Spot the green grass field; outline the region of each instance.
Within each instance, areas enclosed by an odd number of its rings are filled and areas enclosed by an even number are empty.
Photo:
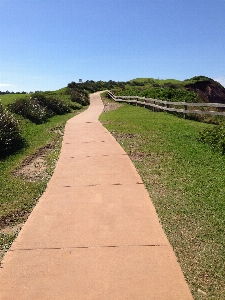
[[[163,228],[179,260],[181,267],[195,299],[224,299],[225,283],[225,236],[224,232],[225,212],[225,157],[213,152],[210,147],[198,141],[198,134],[200,130],[214,125],[187,120],[162,112],[154,113],[146,109],[125,104],[117,110],[108,112],[101,115],[100,120],[104,125],[115,137],[129,155],[142,178],[155,206]]]
[[[22,98],[25,96],[30,96],[27,94],[3,94],[5,95],[0,95],[0,102],[4,107],[13,102],[15,99]]]
[[[164,79],[148,78],[137,78],[130,81],[132,84],[132,82],[143,83],[148,86],[149,85],[150,87],[153,82],[154,82],[160,85],[166,84],[169,83],[176,84],[182,86],[184,85],[184,81],[182,81],[174,79]]]
[[[26,98],[31,96],[33,94],[3,94],[5,95],[0,95],[0,103],[5,107],[9,104],[13,102],[16,99],[22,98],[26,97]],[[67,95],[66,92],[66,88],[62,88],[62,89],[54,91],[50,91],[44,92],[46,96],[51,96],[59,98],[67,102],[70,102],[70,95]]]

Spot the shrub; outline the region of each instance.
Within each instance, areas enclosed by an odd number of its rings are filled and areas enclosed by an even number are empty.
[[[124,88],[126,83],[127,82],[116,82],[112,80],[107,81],[109,82],[101,81],[102,80],[98,81],[88,80],[86,81],[81,83],[77,83],[73,81],[67,85],[68,91],[71,92],[71,90],[88,91],[89,93],[93,93],[93,92],[111,89],[116,88]]]
[[[23,98],[19,98],[21,99],[14,100],[16,101],[9,105],[9,109],[13,112],[23,116],[23,117],[27,118],[33,122],[37,124],[40,124],[46,122],[49,117],[49,113],[46,108],[40,105],[38,101],[38,100]]]
[[[25,143],[25,141],[23,137],[22,136],[18,121],[10,112],[3,108],[0,103],[0,157],[4,157],[3,156],[12,154],[12,153],[17,151],[23,147]]]
[[[61,115],[67,113],[71,111],[70,107],[64,102],[60,99],[53,96],[47,96],[43,93],[39,92],[32,94],[32,99],[37,100],[41,106],[46,107],[49,112],[50,117],[51,116],[55,114]]]
[[[32,94],[32,99],[34,99],[38,101],[41,105],[45,106],[45,102],[46,96],[43,92],[36,92]]]
[[[61,115],[67,113],[69,113],[71,110],[69,106],[61,100],[57,98],[53,97],[47,97],[46,100],[46,107],[50,110],[54,112],[56,114]]]
[[[165,87],[164,88],[158,87],[153,87],[148,89],[142,90],[138,90],[137,88],[133,89],[128,89],[124,91],[120,90],[116,91],[116,95],[122,95],[127,96],[125,95],[135,96],[139,96],[148,98],[152,98],[162,100],[167,100],[173,102],[185,101],[188,102],[195,103],[199,102],[198,96],[197,93],[180,89],[171,88]]]
[[[76,102],[72,102],[71,101],[70,108],[74,110],[78,110],[82,108],[82,105]]]
[[[221,125],[216,125],[216,126],[212,128],[208,128],[204,130],[199,133],[199,140],[202,142],[210,145],[214,151],[221,153],[223,156],[225,153],[225,124]]]
[[[88,92],[87,92],[83,90],[73,89],[71,92],[71,100],[72,102],[76,102],[82,105],[82,106],[86,106],[90,104],[90,102]]]

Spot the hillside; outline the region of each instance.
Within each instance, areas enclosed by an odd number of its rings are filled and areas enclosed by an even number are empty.
[[[219,83],[210,78],[203,76],[195,76],[195,77],[181,81],[173,79],[168,79],[164,80],[149,78],[140,78],[134,79],[128,82],[126,86],[127,89],[135,89],[140,92],[146,89],[150,89],[157,88],[163,89],[167,88],[168,89],[188,91],[196,93],[198,96],[198,102],[204,102],[221,103],[225,104],[225,88]]]
[[[221,103],[225,104],[225,88],[219,83],[210,78],[201,76],[197,76],[199,77],[194,77],[190,80],[188,80],[192,82],[185,84],[185,88],[189,90],[189,91],[193,91],[197,92],[203,103],[204,102]]]

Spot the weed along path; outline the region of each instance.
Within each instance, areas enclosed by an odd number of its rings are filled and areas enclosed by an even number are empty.
[[[97,119],[104,108],[98,92],[91,95],[91,105],[86,111],[67,121],[60,157],[53,175],[45,192],[34,209],[11,248],[5,256],[0,269],[0,300],[37,300],[54,299],[79,300],[94,299],[101,300],[159,299],[172,300],[192,299],[191,295],[173,251],[159,223],[154,207],[144,186],[131,161],[124,151],[111,135],[101,124]]]

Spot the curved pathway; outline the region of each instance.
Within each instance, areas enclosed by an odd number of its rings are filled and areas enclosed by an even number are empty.
[[[104,108],[98,92],[91,95],[91,105],[86,111],[67,121],[60,157],[53,175],[45,192],[34,209],[11,248],[4,258],[0,272],[0,300],[37,300],[53,299],[78,300],[125,300],[138,299],[142,300],[157,299],[173,300],[192,299],[190,292],[172,249],[159,223],[154,207],[144,186],[131,161],[122,148],[97,119]]]

